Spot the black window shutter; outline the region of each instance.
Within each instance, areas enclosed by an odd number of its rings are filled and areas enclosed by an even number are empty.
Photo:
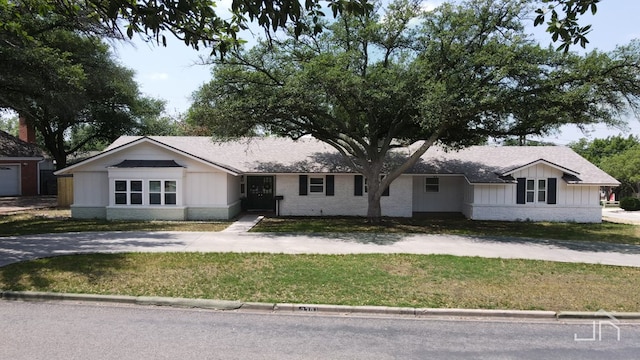
[[[326,175],[325,182],[326,180],[326,188],[325,195],[328,196],[334,196],[335,191],[334,180],[334,175]]]
[[[303,196],[306,195],[307,195],[308,188],[307,183],[308,185],[307,175],[299,175],[299,195]]]
[[[525,204],[526,202],[526,178],[517,178],[517,204]]]
[[[547,204],[556,204],[557,202],[557,178],[548,178],[548,185]]]
[[[363,194],[363,176],[361,175],[355,175],[354,178],[354,196],[362,196]]]

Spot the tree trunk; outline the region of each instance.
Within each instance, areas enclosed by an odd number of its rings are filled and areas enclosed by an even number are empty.
[[[381,223],[381,216],[382,218],[381,209],[381,203],[380,205],[381,196],[377,195],[377,191],[375,192],[371,191],[371,188],[369,188],[368,197],[368,201],[367,218],[368,222],[375,224]]]

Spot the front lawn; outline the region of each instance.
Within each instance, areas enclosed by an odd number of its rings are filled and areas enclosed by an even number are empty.
[[[312,217],[286,217],[281,218],[266,218],[251,231],[258,232],[313,233],[332,233],[359,232],[382,233],[413,233],[491,236],[523,237],[547,239],[606,242],[613,243],[640,244],[640,226],[605,222],[598,224],[537,222],[513,222],[469,220],[461,217],[390,218],[385,218],[381,224],[377,225],[370,224],[364,218],[352,217],[326,217],[322,218]]]
[[[602,309],[609,311],[640,311],[640,269],[636,268],[523,260],[509,260],[441,255],[303,255],[224,253],[132,253],[64,256],[14,264],[0,268],[0,289],[5,290],[177,297],[219,299],[274,303],[279,302],[357,305],[374,305],[449,308],[522,309],[595,311]]]

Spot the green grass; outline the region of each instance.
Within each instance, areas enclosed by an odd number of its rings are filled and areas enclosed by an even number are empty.
[[[439,255],[306,255],[218,253],[132,253],[64,256],[14,264],[0,268],[0,289],[20,291],[49,291],[53,292],[201,298],[264,302],[323,303],[330,304],[460,308],[570,310],[593,311],[604,309],[611,311],[640,311],[640,269],[636,268],[523,260],[509,260]]]
[[[385,218],[381,224],[377,225],[369,223],[364,218],[350,217],[316,218],[312,217],[290,217],[288,218],[266,218],[251,231],[260,232],[315,233],[324,233],[331,232],[335,233],[356,232],[381,233],[413,233],[494,236],[523,237],[562,240],[593,241],[632,244],[640,244],[640,226],[604,222],[600,224],[535,222],[511,222],[470,220],[458,217],[402,218]]]
[[[5,215],[0,215],[0,236],[9,236],[33,234],[93,231],[220,231],[229,226],[230,222],[218,221],[201,222],[187,221],[111,221],[96,219],[85,220],[71,219],[69,210],[34,210]]]

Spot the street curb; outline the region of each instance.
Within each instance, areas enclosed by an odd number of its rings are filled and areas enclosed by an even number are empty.
[[[590,312],[566,311],[561,311],[557,313],[557,319],[583,319],[594,320],[601,319],[634,320],[640,320],[640,312],[609,312],[600,310],[602,311]]]
[[[568,318],[578,312],[531,311],[521,310],[469,309],[423,308],[374,306],[360,306],[313,304],[241,302],[237,301],[198,299],[136,296],[103,295],[60,293],[17,291],[0,291],[0,299],[5,300],[40,301],[78,301],[116,303],[136,305],[180,307],[219,310],[237,310],[302,313],[336,314],[412,316],[417,317],[464,317],[501,318],[536,319],[553,319]],[[640,313],[628,313],[638,317],[629,317],[624,313],[614,313],[619,319],[640,319]],[[595,313],[579,313],[592,315]]]

